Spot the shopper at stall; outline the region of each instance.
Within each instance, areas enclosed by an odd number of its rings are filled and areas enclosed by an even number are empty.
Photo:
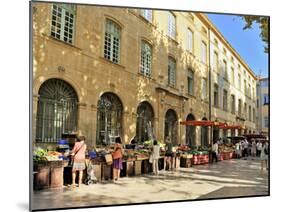
[[[262,142],[261,149],[260,157],[261,165],[261,171],[263,171],[265,165],[267,170],[268,169],[267,164],[268,166],[267,161],[267,154],[266,154],[268,150],[267,151],[266,146],[264,142]]]
[[[261,149],[262,144],[260,140],[257,142],[257,156],[260,157]]]
[[[86,168],[85,165],[85,154],[87,147],[85,143],[85,136],[79,136],[77,139],[71,152],[71,156],[73,157],[72,178],[72,186],[74,189],[75,185],[76,173],[79,172],[79,176],[78,187],[80,187],[82,183],[83,174],[83,170]]]
[[[165,152],[166,150],[164,161],[164,170],[166,170],[166,169],[167,163],[170,171],[172,168],[172,158],[173,154],[172,149],[173,148],[170,137],[167,137],[166,139]]]
[[[218,162],[218,145],[217,141],[214,141],[212,148],[212,164],[215,158],[216,162]]]
[[[236,156],[237,158],[241,158],[241,144],[239,140],[235,145],[235,150]]]
[[[112,154],[113,160],[113,178],[116,182],[119,179],[120,175],[120,170],[123,169],[122,162],[122,142],[120,137],[116,137],[115,141],[114,150]]]
[[[153,174],[158,175],[159,169],[158,164],[158,160],[160,156],[160,146],[159,146],[157,141],[155,139],[153,143],[152,154],[152,160]]]
[[[253,160],[256,156],[257,150],[257,146],[255,140],[253,140],[252,143],[251,152],[252,158]]]

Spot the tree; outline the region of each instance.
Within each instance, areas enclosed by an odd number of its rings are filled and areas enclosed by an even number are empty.
[[[261,31],[260,34],[260,36],[263,42],[265,42],[264,51],[265,53],[269,53],[268,52],[269,34],[268,29],[269,20],[268,17],[262,16],[241,16],[244,20],[246,23],[244,27],[243,26],[243,30],[250,29],[252,28],[253,23],[255,23],[259,24],[259,27]]]

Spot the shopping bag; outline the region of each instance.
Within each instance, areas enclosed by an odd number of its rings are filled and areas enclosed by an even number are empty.
[[[106,154],[105,157],[106,163],[109,165],[111,165],[113,161],[112,155],[110,154]]]

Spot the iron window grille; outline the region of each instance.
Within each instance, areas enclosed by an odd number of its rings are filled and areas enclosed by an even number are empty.
[[[50,79],[43,83],[39,91],[39,96],[37,109],[36,124],[36,142],[57,142],[61,137],[63,133],[70,133],[77,130],[77,108],[78,98],[76,93],[72,87],[67,83],[62,80],[56,79]]]
[[[169,137],[174,145],[176,145],[178,144],[177,137],[178,126],[177,125],[177,115],[175,111],[171,109],[170,109],[166,112],[165,119],[165,133],[164,138]]]
[[[196,145],[195,138],[195,126],[186,126],[186,144],[192,147],[194,147]],[[186,121],[188,121],[195,120],[195,116],[194,118],[193,114],[188,114],[188,117],[187,115]]]
[[[51,32],[51,36],[55,38],[71,44],[73,43],[74,35],[74,30],[76,7],[75,5],[67,4],[53,4],[52,7],[52,11]]]
[[[153,131],[154,126],[153,125],[154,119],[154,115],[153,110],[150,104],[146,102],[141,102],[143,103],[140,103],[137,109],[137,114],[136,133],[136,139],[138,143],[143,143],[143,142],[154,138]]]
[[[107,19],[106,21],[105,32],[104,52],[104,58],[109,60],[113,62],[114,63],[119,63],[120,53],[120,46],[121,30],[120,26],[111,20]]]
[[[110,93],[106,93],[104,94],[103,94],[98,102],[97,121],[97,144],[107,145],[115,142],[115,138],[122,135],[122,115],[123,107],[121,102],[118,97],[114,94]]]

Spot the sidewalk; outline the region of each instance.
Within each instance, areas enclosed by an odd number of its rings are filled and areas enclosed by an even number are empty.
[[[213,198],[258,195],[268,195],[268,174],[266,170],[261,174],[260,167],[260,161],[256,160],[249,160],[233,159],[211,164],[194,166],[191,168],[181,168],[177,171],[170,172],[161,170],[159,176],[149,175],[144,175],[136,177],[122,178],[116,183],[108,182],[100,183],[88,186],[82,184],[82,187],[72,190],[65,188],[61,191],[46,190],[42,191],[34,191],[33,209],[72,207],[106,205],[164,201],[183,200],[202,199]]]

